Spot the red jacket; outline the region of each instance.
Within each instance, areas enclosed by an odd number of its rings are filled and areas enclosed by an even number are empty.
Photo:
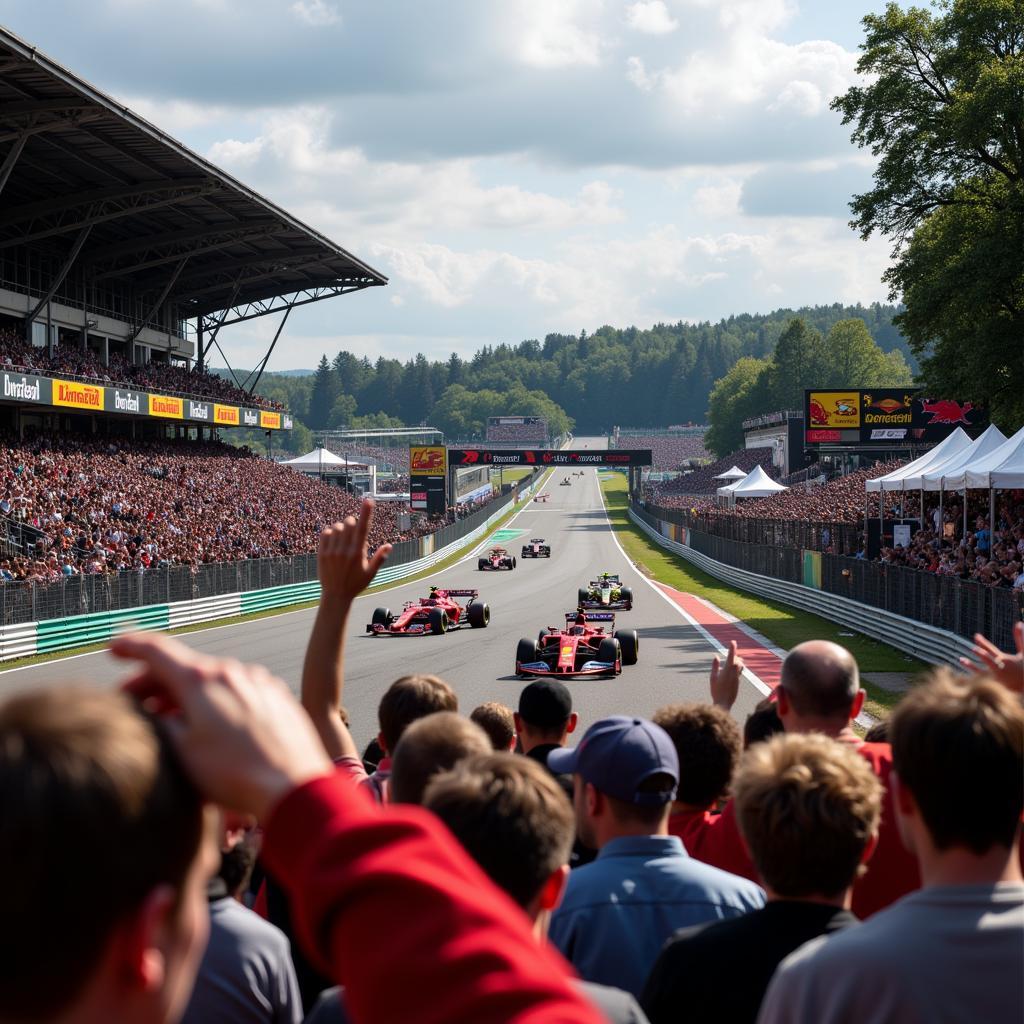
[[[884,908],[921,885],[917,862],[902,844],[896,824],[893,800],[888,781],[892,766],[891,747],[886,743],[865,743],[855,749],[866,758],[885,789],[877,847],[864,873],[854,885],[852,908],[854,915],[863,919]],[[740,834],[733,801],[729,800],[721,815],[672,816],[669,828],[681,838],[689,854],[697,859],[719,868],[759,882],[759,877]]]
[[[297,934],[316,963],[346,989],[346,1002],[354,1019],[392,1021],[409,1024],[600,1024],[603,1018],[571,985],[569,967],[554,951],[538,944],[523,912],[489,880],[436,818],[418,807],[378,807],[343,774],[313,780],[290,794],[274,809],[265,832],[263,852],[268,868],[288,891]],[[383,931],[382,943],[366,942],[366,936]]]

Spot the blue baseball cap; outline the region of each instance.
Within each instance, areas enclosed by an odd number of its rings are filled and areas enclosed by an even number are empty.
[[[550,751],[547,760],[548,769],[556,773],[576,773],[601,792],[629,803],[648,806],[668,803],[675,798],[676,786],[661,792],[643,792],[640,787],[647,779],[656,774],[668,774],[678,785],[679,773],[678,757],[672,739],[661,727],[646,719],[626,716],[612,716],[593,723],[575,748],[563,748]]]

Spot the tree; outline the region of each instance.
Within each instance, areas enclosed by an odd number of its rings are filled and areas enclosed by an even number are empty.
[[[899,351],[886,354],[874,341],[864,321],[859,317],[838,321],[830,331],[825,341],[826,365],[819,386],[840,388],[859,387],[896,387],[910,384],[912,380],[910,370]]]
[[[803,408],[804,389],[817,387],[826,374],[826,349],[820,332],[810,326],[801,318],[793,318],[777,342],[772,358],[768,382],[771,404],[774,409],[785,410],[799,410]]]
[[[907,310],[895,319],[920,360],[924,385],[945,396],[990,401],[993,418],[1011,429],[1023,420],[1024,362],[1020,351],[1024,325],[1024,35],[1020,0],[943,0],[936,13],[913,7],[905,12],[891,3],[882,14],[864,17],[866,35],[857,69],[871,84],[853,87],[832,104],[853,127],[852,140],[880,157],[872,189],[852,199],[852,224],[866,239],[876,230],[894,239],[893,264],[885,275],[893,297],[902,296]]]
[[[720,457],[743,447],[742,421],[759,412],[768,411],[766,401],[771,367],[768,361],[746,357],[738,360],[725,375],[715,382],[709,397],[708,420],[711,426],[705,435],[704,442],[706,447]]]
[[[339,386],[337,377],[327,360],[326,355],[322,355],[320,362],[314,376],[313,386],[310,395],[307,419],[308,425],[314,430],[321,430],[330,427],[330,414],[339,393]]]

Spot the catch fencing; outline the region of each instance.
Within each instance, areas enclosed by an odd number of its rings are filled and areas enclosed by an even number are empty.
[[[713,534],[698,528],[702,517],[690,516],[690,523],[679,522],[678,511],[634,504],[630,514],[676,545],[712,560],[716,564],[799,587],[802,606],[830,618],[826,595],[835,595],[845,609],[850,601],[862,608],[860,626],[855,615],[848,623],[872,636],[871,630],[862,628],[874,608],[902,619],[912,629],[915,622],[967,640],[981,632],[1003,650],[1014,650],[1013,625],[1024,617],[1024,593],[947,576],[820,551],[820,524],[795,524],[807,527],[806,538],[819,540],[817,545],[793,546],[776,538],[795,534],[744,532]],[[790,587],[778,586],[775,597],[796,604],[785,595],[798,593]],[[896,633],[886,632],[886,641],[906,650]],[[769,523],[773,521],[739,520],[745,523]]]

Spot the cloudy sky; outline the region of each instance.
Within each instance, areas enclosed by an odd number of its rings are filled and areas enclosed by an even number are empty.
[[[270,369],[306,367],[344,347],[370,355],[470,353],[481,344],[543,337],[548,332],[707,319],[804,304],[885,300],[880,279],[889,251],[884,239],[863,242],[847,227],[849,196],[870,181],[872,157],[854,148],[828,101],[856,80],[854,69],[864,12],[883,8],[874,0],[195,0],[0,0],[1,23],[388,275],[389,287],[305,307],[293,313]],[[274,322],[223,333],[232,362],[247,365]]]

